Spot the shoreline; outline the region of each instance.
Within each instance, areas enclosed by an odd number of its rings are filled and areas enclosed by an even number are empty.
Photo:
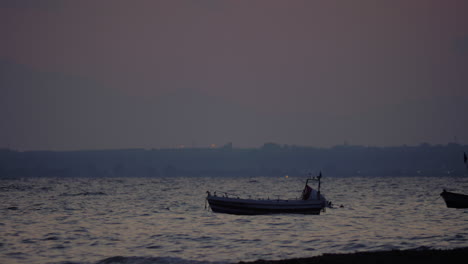
[[[466,263],[466,259],[468,256],[468,247],[461,247],[463,248],[445,249],[421,249],[397,250],[375,251],[367,251],[351,253],[339,253],[327,254],[327,253],[317,256],[302,258],[296,258],[280,260],[260,260],[244,262],[245,261],[238,262],[238,264],[304,264],[308,263],[317,264],[334,264],[357,263],[361,264],[374,263],[384,264],[387,263],[409,264],[420,263],[428,264],[451,263]]]

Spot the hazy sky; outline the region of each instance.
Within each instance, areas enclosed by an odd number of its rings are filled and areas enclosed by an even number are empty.
[[[444,144],[455,140],[468,144],[468,0],[339,1],[248,0],[137,1],[0,0],[0,147],[21,150],[55,150],[174,147],[180,145],[200,147],[231,142],[236,147],[257,147],[268,141],[284,144],[326,147],[344,143],[379,146],[416,145],[421,143]]]

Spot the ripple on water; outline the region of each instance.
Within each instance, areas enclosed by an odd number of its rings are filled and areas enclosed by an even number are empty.
[[[25,239],[21,240],[22,243],[27,244],[33,244],[37,243],[37,241],[33,239]]]
[[[226,190],[235,190],[240,196],[257,195],[264,197],[289,190],[297,190],[289,185],[303,186],[302,179],[274,180],[265,177],[247,178],[201,178],[185,178],[159,179],[130,178],[114,179],[32,179],[26,184],[14,181],[0,182],[0,186],[8,186],[8,199],[0,210],[0,227],[6,230],[0,238],[0,262],[39,263],[70,261],[91,263],[111,257],[117,252],[122,255],[133,256],[164,255],[180,258],[181,263],[190,259],[236,262],[259,259],[278,259],[284,257],[303,257],[325,253],[348,252],[381,249],[407,249],[424,245],[450,247],[468,246],[468,210],[453,210],[446,208],[439,196],[441,185],[454,189],[468,184],[468,179],[451,180],[434,178],[323,178],[323,193],[336,204],[343,204],[344,208],[329,210],[318,216],[283,215],[275,216],[236,216],[216,214],[204,209],[205,190],[218,190],[223,185]],[[178,192],[177,196],[167,194],[174,191],[173,186],[192,186],[189,192]],[[139,259],[124,258],[125,262]],[[100,192],[106,195],[91,195]],[[19,209],[5,209],[12,206]],[[141,257],[144,261],[152,259]]]

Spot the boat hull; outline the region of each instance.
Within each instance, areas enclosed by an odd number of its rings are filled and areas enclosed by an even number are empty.
[[[231,198],[212,196],[208,196],[207,199],[210,206],[213,212],[241,215],[254,215],[277,214],[306,214],[319,215],[321,211],[325,208],[326,200],[305,200],[307,201],[299,200],[257,200],[245,199]]]
[[[441,195],[445,202],[448,208],[468,208],[468,195],[450,192],[444,190],[440,195]]]

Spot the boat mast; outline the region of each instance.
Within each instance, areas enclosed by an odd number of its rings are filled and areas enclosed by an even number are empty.
[[[320,195],[321,180],[322,176],[321,170],[318,177],[317,176],[318,182],[318,191]]]
[[[308,185],[308,181],[311,180],[318,180],[318,188],[317,193],[319,198],[320,196],[321,181],[322,175],[321,170],[319,174],[317,177],[312,178],[310,173],[309,172],[309,177],[306,181],[306,186]]]
[[[465,166],[468,172],[468,169],[467,156],[465,152],[464,153],[464,160]]]

